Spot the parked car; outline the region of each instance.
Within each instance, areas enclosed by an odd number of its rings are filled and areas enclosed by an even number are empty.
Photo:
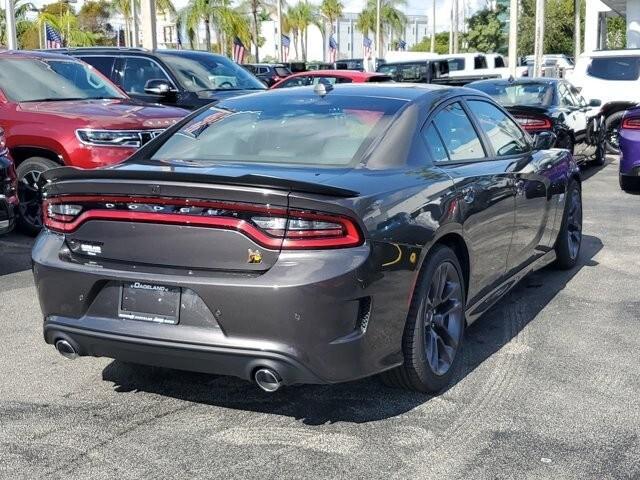
[[[635,107],[628,110],[623,118],[619,132],[620,140],[619,139],[620,151],[619,176],[620,187],[624,190],[632,190],[640,187],[640,107]]]
[[[318,70],[294,74],[274,84],[271,88],[273,89],[314,85],[320,82],[324,82],[329,84],[342,83],[355,83],[388,82],[392,80],[388,75],[374,73],[343,70]]]
[[[291,73],[298,73],[307,71],[307,64],[304,62],[283,62],[282,65],[286,67]]]
[[[569,149],[578,163],[592,161],[598,165],[603,165],[605,161],[604,133],[599,112],[600,101],[593,98],[589,104],[572,84],[562,79],[536,78],[532,79],[504,80],[499,79],[474,82],[466,86],[488,94],[509,111],[525,130],[534,135],[544,132],[553,132],[556,137],[555,147]]]
[[[16,164],[18,178],[19,218],[20,226],[28,233],[36,234],[42,226],[40,189],[42,182],[41,175],[44,171],[64,165],[92,168],[114,164],[122,161],[142,145],[187,114],[185,110],[159,106],[151,106],[132,100],[95,69],[84,63],[65,55],[19,51],[0,52],[0,125],[6,133],[6,144]]]
[[[107,47],[85,48],[63,49],[58,51],[75,57],[93,66],[133,98],[146,103],[157,103],[192,110],[230,97],[254,92],[265,89],[264,85],[251,74],[226,57],[202,51],[184,50],[163,50],[151,51],[140,49]]]
[[[328,70],[332,69],[333,65],[331,63],[319,62],[311,62],[306,64],[306,70],[308,71],[323,70]]]
[[[94,171],[68,168],[47,172],[45,229],[33,248],[34,276],[44,317],[44,338],[66,356],[104,356],[134,362],[229,375],[255,380],[267,392],[288,384],[344,382],[383,372],[387,383],[421,391],[437,392],[448,385],[459,359],[464,330],[530,271],[554,262],[560,269],[575,266],[581,246],[582,210],[579,169],[566,149],[547,150],[554,134],[539,135],[534,143],[515,121],[489,97],[475,90],[389,84],[374,85],[327,85],[279,90],[226,100],[216,106],[198,111],[116,167]]]
[[[597,51],[579,56],[573,70],[567,72],[566,79],[576,86],[587,100],[598,99],[602,102],[602,114],[606,131],[605,136],[607,150],[611,153],[619,153],[619,138],[618,131],[626,110],[640,103],[640,50],[628,49],[630,50],[607,50]]]
[[[439,83],[439,81],[448,79],[448,63],[446,60],[431,59],[427,60],[421,60],[386,63],[378,65],[376,72],[388,75],[396,82],[423,83]]]
[[[9,155],[6,145],[6,139],[3,131],[0,128],[0,235],[8,233],[13,229],[15,222],[15,213],[18,203],[16,174],[13,162]]]
[[[511,74],[508,68],[504,67],[497,68],[490,67],[486,55],[479,53],[462,53],[443,56],[440,58],[448,62],[449,84],[454,85],[461,86],[477,80],[496,78],[509,78]]]
[[[365,71],[365,59],[361,58],[354,59],[345,59],[336,61],[333,65],[333,69],[338,70],[346,70]]]
[[[268,87],[270,87],[277,82],[291,75],[291,71],[282,64],[245,64],[244,67],[245,68],[252,73]]]

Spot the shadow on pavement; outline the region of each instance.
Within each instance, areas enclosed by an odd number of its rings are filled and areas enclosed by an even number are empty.
[[[350,383],[326,386],[309,385],[284,388],[273,394],[266,394],[253,384],[238,379],[128,364],[114,360],[102,371],[104,381],[113,382],[116,392],[146,392],[213,406],[293,417],[310,426],[336,422],[364,423],[401,415],[430,400],[432,396],[385,387],[376,377]],[[548,268],[532,274],[523,280],[518,286],[467,330],[463,356],[464,362],[460,362],[450,388],[471,373],[478,366],[502,348],[526,326],[565,286],[582,268],[597,266],[593,259],[603,246],[601,240],[592,236],[584,236],[580,264],[570,271],[558,271]],[[527,306],[524,313],[516,318],[505,313],[511,304],[516,303]]]
[[[6,275],[31,269],[31,251],[33,238],[15,233],[13,233],[0,238],[0,277]]]

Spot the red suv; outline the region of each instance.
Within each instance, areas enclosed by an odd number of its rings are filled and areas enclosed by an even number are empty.
[[[145,104],[132,100],[94,68],[69,56],[36,52],[0,52],[0,127],[5,129],[7,146],[16,165],[18,179],[19,219],[20,226],[29,233],[36,234],[42,227],[40,189],[41,185],[40,176],[43,171],[62,165],[92,168],[115,164],[125,159],[137,149],[188,113],[181,109]]]

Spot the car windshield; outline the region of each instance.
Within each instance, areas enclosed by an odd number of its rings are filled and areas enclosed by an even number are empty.
[[[17,58],[5,58],[0,60],[0,87],[8,98],[17,102],[99,99],[115,99],[126,98],[117,88],[102,76],[91,66],[74,60]]]
[[[397,99],[345,96],[310,97],[307,93],[296,95],[266,95],[249,99],[239,97],[223,102],[196,115],[162,145],[152,156],[152,160],[163,161],[184,161],[190,163],[267,163],[314,167],[337,167],[357,164],[361,153],[379,133],[405,102]]]
[[[504,106],[516,106],[520,105],[533,106],[546,106],[550,105],[553,99],[553,89],[551,85],[547,83],[537,82],[518,84],[512,84],[490,83],[471,84],[470,87],[484,92],[491,96],[499,103]]]
[[[245,69],[224,57],[211,54],[201,54],[192,56],[175,54],[160,54],[162,58],[177,77],[180,83],[186,90],[194,92],[210,90],[262,90],[267,88],[250,73]]]

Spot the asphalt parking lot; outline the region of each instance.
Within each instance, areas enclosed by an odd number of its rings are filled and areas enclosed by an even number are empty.
[[[107,359],[84,358],[71,363],[42,341],[40,313],[30,271],[30,238],[14,234],[0,240],[0,333],[3,345],[0,355],[0,478],[42,478],[219,478],[482,479],[487,478],[542,479],[640,479],[640,236],[640,195],[625,194],[617,187],[617,159],[611,158],[605,168],[584,171],[584,241],[580,265],[571,272],[559,272],[549,269],[533,274],[468,330],[462,363],[449,389],[437,398],[388,388],[374,378],[344,385],[289,387],[270,395],[241,380],[129,365]]]

